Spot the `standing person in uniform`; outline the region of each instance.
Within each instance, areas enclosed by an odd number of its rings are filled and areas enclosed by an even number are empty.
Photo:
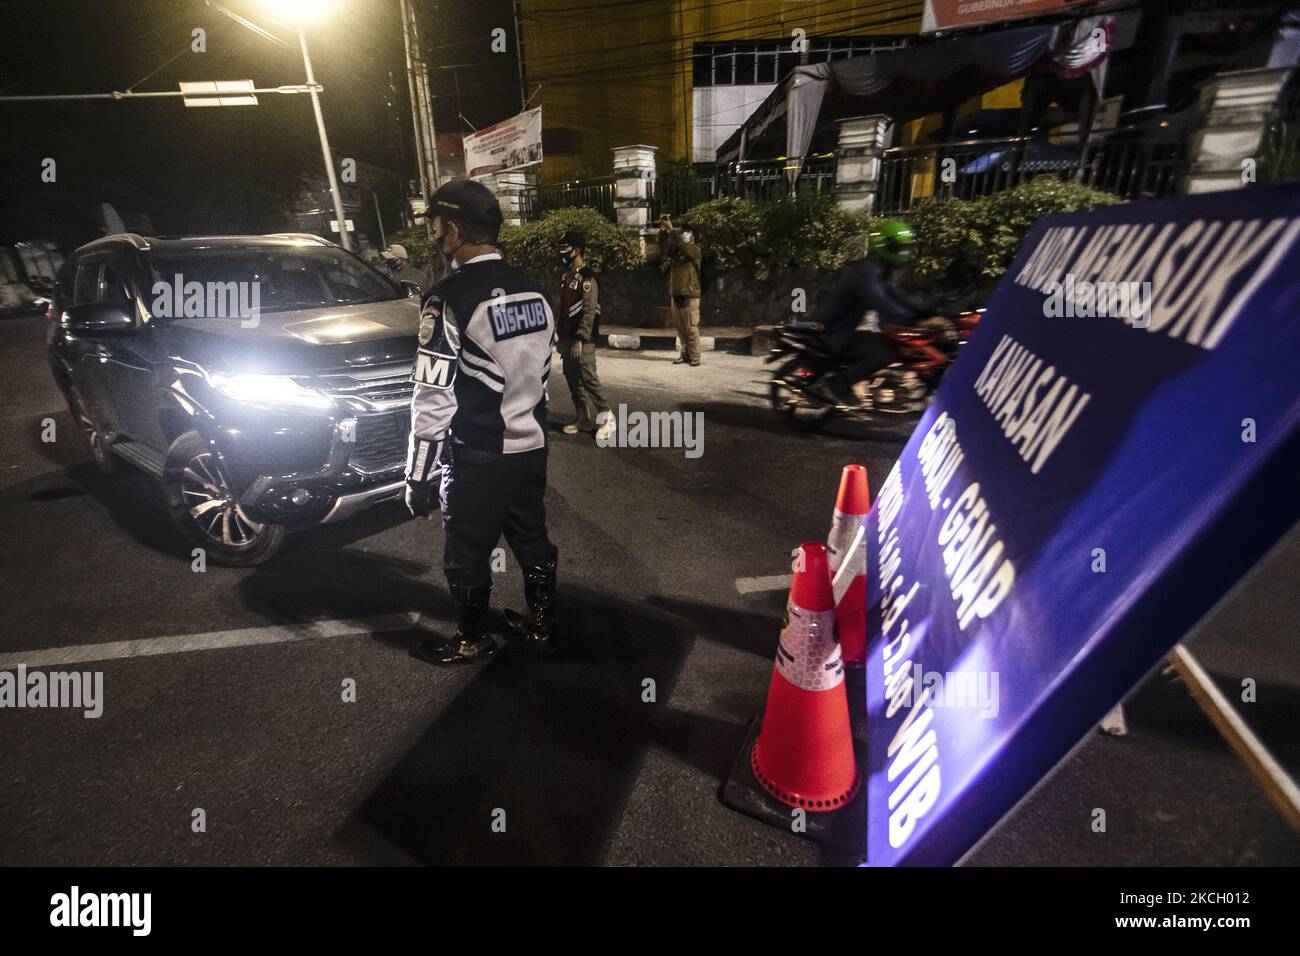
[[[399,282],[408,281],[416,283],[420,288],[421,295],[428,292],[433,283],[432,277],[424,270],[416,267],[412,264],[406,249],[402,244],[390,244],[381,254],[392,278]]]
[[[586,236],[579,230],[569,230],[560,240],[559,253],[566,270],[562,278],[557,319],[557,342],[562,361],[564,375],[576,410],[575,420],[563,427],[563,433],[595,432],[600,440],[609,439],[616,425],[603,394],[597,371],[595,336],[600,312],[598,284],[593,271],[585,262]]]
[[[659,242],[661,255],[670,260],[670,309],[681,344],[681,351],[674,364],[690,363],[693,368],[700,365],[699,337],[702,251],[698,244],[694,229],[689,224],[681,230],[674,230],[670,217],[665,214],[659,220]]]
[[[524,574],[529,614],[511,616],[512,627],[529,645],[545,649],[552,636],[558,551],[548,538],[545,519],[547,381],[555,334],[554,316],[542,290],[522,273],[504,263],[496,245],[503,216],[493,194],[481,183],[459,179],[440,186],[430,203],[434,237],[452,270],[422,301],[406,478],[408,507],[417,518],[441,508],[445,537],[443,562],[450,593],[458,613],[458,628],[451,640],[426,640],[412,653],[436,665],[475,662],[494,655],[500,646],[486,628],[491,588],[490,556],[503,532]]]

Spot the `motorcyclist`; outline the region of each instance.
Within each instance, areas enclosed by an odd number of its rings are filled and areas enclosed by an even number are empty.
[[[864,403],[869,397],[868,382],[876,371],[897,359],[897,352],[888,339],[878,331],[858,329],[867,313],[875,312],[879,325],[914,325],[933,314],[926,304],[902,291],[897,284],[897,271],[915,257],[916,236],[911,226],[898,219],[885,219],[872,228],[868,236],[868,253],[866,257],[845,264],[833,288],[821,297],[811,319],[823,325],[823,340],[830,352],[855,360],[821,386],[830,396],[845,403]]]

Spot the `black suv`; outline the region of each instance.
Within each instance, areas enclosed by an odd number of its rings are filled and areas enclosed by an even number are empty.
[[[111,470],[120,458],[162,481],[173,515],[184,531],[218,563],[248,566],[266,560],[282,545],[287,531],[343,519],[368,506],[402,497],[413,365],[419,316],[418,288],[396,283],[357,256],[309,234],[156,239],[123,233],[97,240],[73,252],[60,272],[50,313],[49,358],[54,375],[102,470]]]

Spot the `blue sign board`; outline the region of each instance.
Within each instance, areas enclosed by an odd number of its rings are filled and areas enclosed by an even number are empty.
[[[1184,634],[1300,515],[1300,187],[1280,187],[1118,205],[1083,214],[1047,217],[1036,225],[882,488],[867,520],[869,645],[866,672],[868,734],[866,864],[953,864],[1025,794]]]

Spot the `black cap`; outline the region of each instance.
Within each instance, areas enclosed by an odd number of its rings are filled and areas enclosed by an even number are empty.
[[[503,222],[503,215],[495,195],[484,184],[471,180],[461,179],[447,182],[437,189],[429,203],[428,216],[440,215],[460,221],[468,225],[476,225],[498,230]]]
[[[581,252],[585,252],[586,244],[586,236],[581,230],[569,230],[560,238],[559,245],[567,245]]]

